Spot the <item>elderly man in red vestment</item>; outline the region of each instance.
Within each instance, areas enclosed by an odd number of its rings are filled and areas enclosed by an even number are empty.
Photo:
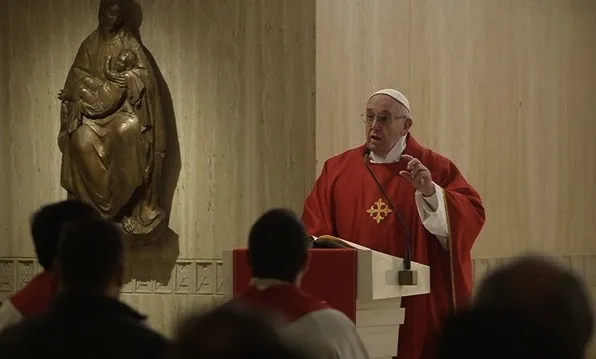
[[[405,257],[408,241],[412,260],[430,266],[431,294],[402,298],[402,305],[406,311],[405,322],[400,327],[398,353],[400,359],[426,359],[434,356],[436,338],[444,320],[450,312],[466,304],[471,294],[472,278],[471,249],[484,224],[485,214],[480,196],[450,160],[422,146],[409,132],[413,122],[409,102],[402,93],[394,89],[386,89],[375,92],[368,100],[362,117],[367,127],[367,139],[365,144],[346,151],[326,161],[310,195],[305,200],[302,219],[312,236],[333,235],[390,255]]]

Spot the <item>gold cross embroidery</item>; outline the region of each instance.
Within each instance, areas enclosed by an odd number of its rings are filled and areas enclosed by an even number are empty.
[[[380,199],[377,200],[367,211],[373,219],[374,220],[378,223],[379,223],[387,217],[390,212],[391,214],[392,210]]]

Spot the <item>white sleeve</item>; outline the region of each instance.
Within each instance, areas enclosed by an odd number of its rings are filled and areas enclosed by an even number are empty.
[[[444,201],[444,190],[434,182],[435,192],[431,197],[424,197],[422,193],[416,190],[415,197],[418,213],[425,228],[431,233],[435,235],[443,247],[447,248],[447,238],[449,234],[448,222],[447,221],[446,207]]]
[[[16,308],[9,299],[5,300],[0,307],[0,332],[4,331],[5,329],[18,323],[23,319],[22,315]]]
[[[356,330],[354,323],[344,314],[334,309],[323,309],[306,315],[298,320],[285,327],[284,332],[293,342],[305,350],[309,357],[315,359],[369,359],[369,355]]]

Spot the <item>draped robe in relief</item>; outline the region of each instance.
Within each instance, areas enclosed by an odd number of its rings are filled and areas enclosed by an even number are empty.
[[[73,196],[94,206],[104,217],[112,219],[124,215],[134,218],[137,224],[135,230],[144,233],[143,229],[155,227],[157,221],[161,221],[163,212],[157,205],[158,184],[166,148],[166,140],[162,105],[156,81],[155,72],[138,40],[124,27],[113,37],[105,38],[98,29],[83,41],[67,77],[65,88],[76,86],[84,76],[93,76],[105,82],[106,78],[103,69],[106,56],[116,57],[125,48],[137,53],[140,68],[134,81],[127,81],[127,87],[118,109],[113,113],[99,115],[83,108],[82,123],[72,132],[73,125],[82,108],[74,102],[63,101],[61,111],[61,124],[58,142],[63,155],[61,174],[61,185]],[[126,205],[127,213],[120,213]]]

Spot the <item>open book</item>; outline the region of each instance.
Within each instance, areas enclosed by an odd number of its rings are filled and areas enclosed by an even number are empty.
[[[315,248],[346,248],[353,249],[370,250],[370,249],[334,236],[328,235],[318,236],[320,237],[310,236],[313,240],[312,247]]]

